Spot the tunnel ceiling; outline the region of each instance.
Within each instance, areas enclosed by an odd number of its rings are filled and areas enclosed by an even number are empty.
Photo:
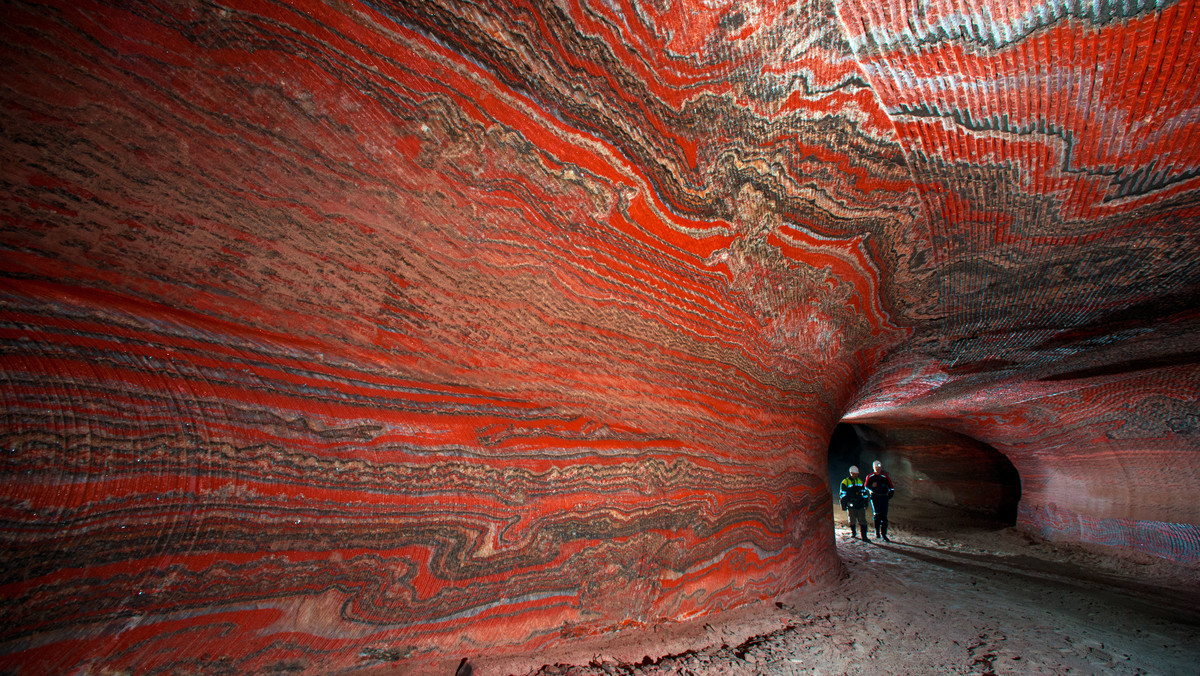
[[[894,381],[873,395],[894,404],[966,395],[999,382],[1020,388],[1027,381],[1036,397],[1044,384],[1193,363],[1197,279],[1195,257],[1186,253],[1197,237],[1194,172],[1186,167],[1197,152],[1186,122],[1191,94],[1190,6],[1119,3],[982,3],[971,9],[949,2],[898,8],[895,3],[848,3],[838,7],[854,53],[892,123],[920,199],[922,249],[934,308],[903,304],[898,313],[915,324],[910,351],[898,351],[891,360],[901,372],[914,367],[917,376],[901,385]]]
[[[0,662],[67,669],[200,668],[211,658],[240,671],[337,669],[456,658],[466,651],[555,651],[575,640],[695,618],[837,576],[824,474],[827,442],[838,421],[947,430],[999,450],[1022,476],[1019,526],[1053,539],[1135,548],[1186,562],[1200,557],[1197,507],[1164,486],[1190,485],[1199,432],[1200,10],[1193,1],[835,1],[171,2],[10,3],[3,22],[0,379],[3,452],[4,621],[18,630],[0,646]]]

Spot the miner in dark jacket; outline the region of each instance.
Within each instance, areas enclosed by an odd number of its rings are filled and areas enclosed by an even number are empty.
[[[891,543],[887,536],[888,524],[888,504],[895,492],[893,484],[889,476],[882,469],[881,461],[874,461],[873,466],[873,472],[865,479],[865,486],[869,493],[874,519],[875,536],[887,542]]]
[[[842,509],[848,512],[852,537],[856,537],[856,524],[861,527],[861,536],[864,541],[868,541],[867,532],[866,509],[868,497],[864,482],[859,476],[859,470],[857,466],[850,466],[849,471],[850,476],[842,481],[840,487],[840,498]]]

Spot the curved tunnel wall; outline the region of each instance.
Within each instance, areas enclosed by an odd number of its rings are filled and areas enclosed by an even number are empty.
[[[1086,377],[1066,379],[1051,377],[1035,382],[1008,382],[963,396],[943,396],[890,411],[896,418],[885,421],[869,413],[850,415],[850,420],[877,425],[935,425],[976,439],[996,449],[1009,459],[1020,475],[1022,492],[1017,525],[1051,540],[1132,549],[1181,562],[1195,562],[1200,556],[1200,514],[1184,486],[1195,479],[1193,464],[1197,450],[1196,393],[1200,387],[1200,369],[1185,363],[1130,372],[1086,373]],[[860,410],[868,410],[873,404],[863,401]]]
[[[826,579],[835,571],[823,459],[835,421],[932,422],[991,444],[1013,460],[1027,485],[1021,522],[1064,538],[1127,543],[1180,559],[1197,556],[1194,507],[1157,489],[1162,481],[1188,485],[1195,446],[1196,337],[1198,141],[1186,73],[1200,25],[1195,3],[987,6],[986,16],[898,3],[733,3],[105,2],[11,3],[1,30],[3,173],[0,377],[5,624],[0,660],[48,672],[129,669],[333,670],[394,659],[446,659],[464,649],[548,652],[578,637],[696,617]],[[1115,363],[1135,364],[1117,375],[1088,371]]]
[[[1007,428],[986,430],[976,428],[1009,456],[1022,474],[1024,489],[1019,524],[1048,538],[1134,549],[1185,562],[1200,561],[1200,511],[1182,487],[1194,479],[1193,465],[1200,443],[1196,421],[1200,369],[1188,365],[1098,378],[1074,385],[1075,391],[1064,397],[1055,397],[1027,410]]]
[[[230,2],[226,5],[66,2],[13,7],[3,29],[4,87],[3,488],[3,663],[51,674],[77,669],[329,671],[391,659],[456,658],[461,653],[541,650],[586,636],[708,614],[829,578],[838,564],[822,527],[831,507],[818,472],[826,438],[864,368],[898,332],[881,308],[877,255],[847,223],[903,224],[892,195],[869,196],[879,180],[905,183],[904,165],[872,98],[838,104],[836,86],[855,66],[826,57],[845,46],[828,40],[811,47],[828,104],[869,111],[863,122],[816,122],[807,102],[743,100],[738,83],[768,65],[677,31],[671,49],[694,49],[697,57],[668,58],[663,33],[614,25],[610,9],[503,6]],[[829,163],[850,210],[813,203],[798,163]],[[852,145],[807,160],[791,147],[829,148],[837,138]],[[629,50],[644,42],[663,61],[646,63]],[[832,22],[827,10],[793,24]]]

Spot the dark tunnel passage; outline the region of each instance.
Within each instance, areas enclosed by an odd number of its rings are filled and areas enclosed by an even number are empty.
[[[1007,457],[987,444],[961,434],[924,426],[883,426],[843,423],[835,427],[828,449],[828,479],[834,499],[835,521],[844,521],[844,514],[837,505],[839,485],[851,466],[857,466],[863,478],[871,472],[873,462],[880,461],[896,487],[896,494],[891,503],[889,521],[897,527],[943,530],[966,526],[981,528],[1001,528],[1015,525],[1021,494],[1021,481],[1018,471]]]

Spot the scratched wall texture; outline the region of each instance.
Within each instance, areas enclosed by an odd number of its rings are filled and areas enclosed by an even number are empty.
[[[1007,455],[1022,477],[1019,525],[1053,539],[1133,547],[1179,560],[1200,561],[1200,512],[1185,486],[1197,481],[1196,452],[1200,450],[1200,266],[1196,263],[1200,138],[1196,107],[1200,102],[1200,9],[1195,2],[853,2],[837,4],[853,50],[895,126],[927,216],[938,307],[907,344],[874,369],[845,418],[846,422],[921,423],[974,437]]]
[[[25,673],[333,671],[480,651],[547,653],[572,640],[717,612],[837,575],[824,470],[828,438],[838,421],[943,427],[1001,450],[1022,474],[1021,524],[1049,537],[1135,547],[1187,561],[1200,555],[1197,507],[1174,490],[1197,479],[1200,137],[1197,3],[705,2],[336,2],[75,0],[6,4],[0,28],[0,181],[0,545],[2,553],[0,667]]]

